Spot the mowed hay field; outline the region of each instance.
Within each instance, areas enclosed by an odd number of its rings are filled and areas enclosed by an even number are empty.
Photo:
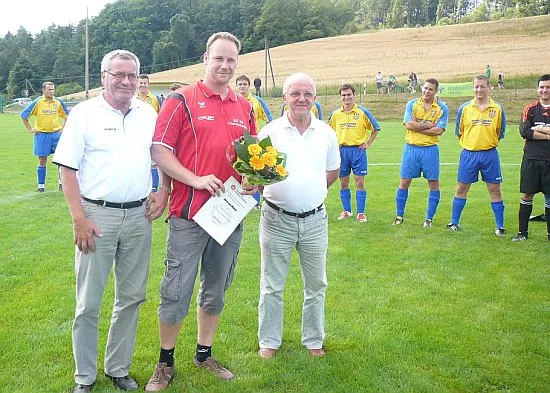
[[[280,86],[289,74],[300,71],[310,74],[318,85],[339,85],[342,81],[357,82],[373,82],[375,73],[380,71],[386,76],[392,73],[402,82],[413,69],[423,79],[434,76],[443,82],[467,79],[484,71],[487,64],[491,65],[495,77],[501,71],[508,77],[550,72],[550,66],[544,49],[550,40],[550,15],[534,17],[459,25],[386,30],[313,40],[270,49],[275,85]],[[180,81],[190,83],[203,77],[204,65],[197,65],[156,73],[150,76],[153,83]],[[265,55],[264,50],[240,56],[236,75],[245,74],[252,78],[259,75],[264,83]],[[270,75],[268,82],[269,87],[273,87]]]

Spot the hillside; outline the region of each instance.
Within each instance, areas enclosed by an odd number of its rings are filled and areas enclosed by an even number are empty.
[[[342,81],[359,82],[373,82],[375,73],[380,71],[385,75],[392,73],[402,80],[413,70],[423,79],[434,75],[441,81],[450,81],[479,74],[490,64],[495,74],[501,71],[508,77],[550,72],[547,58],[541,54],[550,40],[550,15],[471,24],[386,30],[320,39],[282,46],[270,49],[275,84],[279,86],[290,73],[300,71],[310,74],[319,85],[339,85]],[[204,69],[202,63],[150,75],[152,82],[170,82],[177,81],[189,83],[203,77]],[[264,82],[264,50],[243,55],[239,59],[238,74],[246,74],[250,77],[260,76]],[[269,87],[273,86],[269,77]]]

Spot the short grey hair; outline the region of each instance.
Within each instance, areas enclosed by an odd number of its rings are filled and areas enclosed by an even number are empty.
[[[42,90],[45,90],[47,86],[54,86],[55,89],[55,84],[53,82],[49,81],[45,81],[42,85]]]
[[[208,40],[207,41],[206,48],[206,52],[207,54],[211,46],[216,40],[221,39],[225,39],[230,41],[234,43],[238,49],[238,53],[240,53],[241,48],[241,44],[239,40],[232,34],[227,32],[217,32],[210,36]]]
[[[289,87],[298,81],[300,81],[304,80],[308,82],[312,88],[314,96],[315,94],[316,96],[316,88],[314,80],[308,75],[304,73],[298,72],[300,73],[295,73],[290,75],[285,81],[283,85],[283,94],[287,94],[288,92]]]
[[[140,62],[137,56],[131,52],[126,50],[118,49],[110,52],[105,55],[102,60],[101,65],[101,72],[104,72],[110,70],[111,64],[114,58],[119,58],[125,60],[132,60],[136,65],[136,74],[138,74],[140,69]]]

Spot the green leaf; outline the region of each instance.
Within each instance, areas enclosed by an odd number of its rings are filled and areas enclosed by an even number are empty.
[[[264,139],[260,141],[259,145],[264,149],[268,146],[272,146],[272,143],[270,138],[269,136]]]
[[[250,155],[247,148],[242,144],[238,142],[233,142],[237,156],[242,160],[246,162],[250,161]]]
[[[259,142],[258,141],[257,138],[251,135],[248,130],[245,130],[244,132],[244,136],[245,146],[247,146],[251,144],[255,144]]]

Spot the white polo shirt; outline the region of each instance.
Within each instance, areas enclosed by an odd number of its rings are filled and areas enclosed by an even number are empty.
[[[260,140],[270,136],[273,146],[279,151],[287,154],[286,168],[289,176],[283,181],[272,185],[265,186],[263,195],[267,200],[288,211],[296,213],[302,213],[310,211],[322,204],[327,196],[327,181],[326,172],[338,169],[340,165],[340,155],[336,135],[330,126],[312,116],[309,128],[302,134],[289,122],[287,112],[283,116],[267,124],[262,129],[259,135]]]
[[[71,111],[69,115],[53,158],[54,163],[76,170],[81,195],[87,198],[119,203],[140,200],[149,194],[152,186],[150,149],[157,116],[152,106],[133,98],[130,105],[130,110],[126,115],[110,106],[101,95],[76,105]]]

